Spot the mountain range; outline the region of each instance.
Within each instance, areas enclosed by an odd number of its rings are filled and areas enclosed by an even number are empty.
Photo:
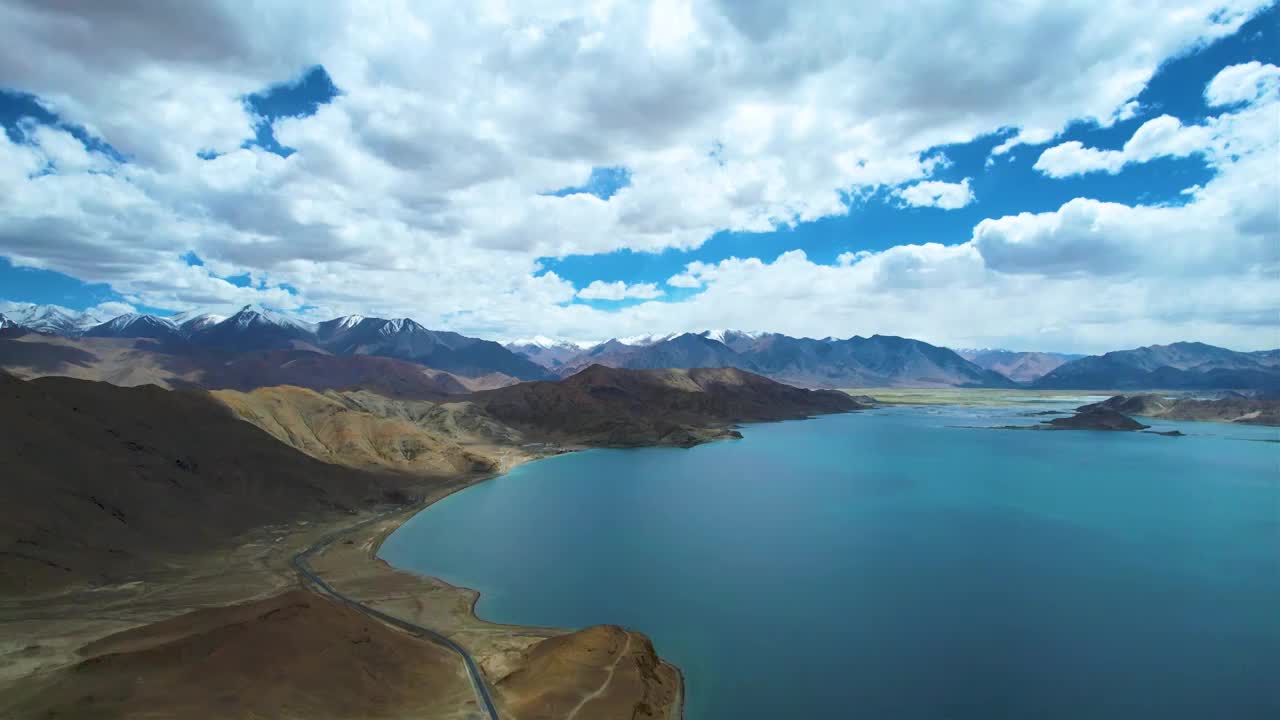
[[[167,317],[132,313],[107,320],[53,306],[22,305],[0,314],[0,333],[30,331],[77,340],[147,340],[154,344],[133,347],[135,364],[120,367],[135,375],[138,367],[165,365],[162,381],[181,375],[201,386],[247,390],[269,384],[256,375],[316,389],[362,388],[388,372],[398,387],[382,383],[378,390],[396,397],[437,398],[440,392],[479,389],[469,378],[491,387],[510,382],[564,378],[594,364],[629,369],[729,367],[756,373],[793,385],[834,388],[879,387],[962,387],[1060,389],[1280,389],[1280,350],[1239,352],[1192,341],[1150,346],[1092,356],[998,349],[951,349],[897,336],[798,338],[779,333],[724,330],[618,338],[587,345],[537,337],[501,344],[448,331],[431,330],[409,318],[390,319],[349,315],[314,324],[252,304],[227,317],[198,310]],[[145,351],[169,353],[163,363],[136,354]],[[199,357],[201,380],[188,373],[192,357]],[[436,370],[425,385],[417,368]],[[80,348],[92,356],[110,347]],[[0,365],[15,366],[0,351]],[[97,374],[76,374],[91,379],[105,379]]]
[[[730,367],[750,371],[792,384],[821,387],[868,387],[893,386],[938,387],[1013,387],[1009,378],[978,366],[950,350],[912,339],[890,336],[812,339],[792,337],[777,333],[750,333],[728,330],[655,337],[613,339],[579,351],[576,355],[566,355],[567,348],[557,348],[558,356],[550,363],[546,352],[527,354],[530,359],[543,361],[549,369],[564,377],[592,364],[631,369]],[[513,344],[510,349],[527,353],[523,346]]]

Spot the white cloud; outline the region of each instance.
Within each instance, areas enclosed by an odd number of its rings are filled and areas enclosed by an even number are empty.
[[[1257,102],[1276,95],[1280,90],[1280,67],[1253,61],[1248,63],[1239,64],[1225,68],[1217,74],[1207,87],[1205,93],[1205,99],[1211,105],[1218,106],[1246,102]]]
[[[689,273],[680,273],[669,278],[666,283],[673,287],[689,289],[702,287],[702,282]]]
[[[673,3],[671,8],[634,3],[449,5],[281,2],[247,10],[238,2],[192,2],[175,9],[23,2],[0,4],[0,85],[35,94],[54,111],[117,147],[131,161],[116,167],[58,130],[29,145],[0,138],[0,252],[18,264],[57,270],[115,287],[131,303],[177,309],[257,301],[283,310],[312,305],[311,317],[340,312],[413,316],[428,324],[480,334],[588,337],[666,329],[666,325],[733,325],[714,313],[756,312],[783,331],[809,323],[802,305],[779,299],[785,315],[727,284],[729,273],[692,267],[668,280],[670,287],[707,287],[685,303],[641,303],[612,314],[574,303],[575,285],[540,267],[540,256],[696,248],[719,230],[764,231],[847,212],[846,198],[882,188],[925,194],[942,159],[930,148],[1006,131],[1009,145],[1047,142],[1074,120],[1107,124],[1126,114],[1153,72],[1167,59],[1235,31],[1263,0],[1184,0],[1175,13],[1159,0],[1128,3],[1100,12],[1094,3],[1038,0],[1017,5],[939,4],[926,13],[901,5]],[[298,151],[286,159],[242,145],[254,123],[241,97],[322,63],[343,93],[313,116],[276,121],[276,138]],[[972,245],[963,254],[915,250],[849,262],[845,272],[882,272],[948,296],[982,256]],[[1266,224],[1266,194],[1242,191],[1237,202],[1209,184],[1189,204],[1216,204],[1225,218]],[[593,166],[625,166],[632,182],[606,201],[587,194],[550,198],[545,191],[583,183]],[[838,274],[820,288],[826,303],[887,309],[840,286]],[[1210,94],[1225,101],[1270,80],[1223,80]],[[1260,132],[1258,125],[1234,117],[1211,128],[1222,139]],[[766,273],[828,274],[790,256]],[[840,311],[831,321],[853,331],[867,318]],[[244,289],[219,278],[249,272],[255,284]],[[702,299],[740,296],[742,311]],[[190,250],[207,262],[192,268],[179,258]],[[195,157],[203,149],[224,153],[210,162]],[[927,196],[936,204],[959,201],[939,193]],[[805,281],[785,289],[804,298]]]
[[[577,297],[583,299],[606,300],[616,301],[626,299],[652,299],[662,296],[663,292],[653,283],[644,283],[628,284],[622,281],[608,282],[597,280],[577,292]]]
[[[964,207],[974,201],[975,197],[970,187],[970,178],[965,178],[959,183],[951,183],[940,181],[923,181],[896,191],[895,195],[904,201],[907,205],[915,207],[935,207],[943,209],[956,209]]]
[[[121,315],[133,313],[138,310],[131,304],[117,301],[108,301],[96,305],[87,309],[87,312],[97,317],[108,319],[112,319]]]
[[[1069,141],[1044,150],[1034,165],[1035,169],[1048,176],[1058,178],[1098,171],[1116,174],[1128,164],[1145,162],[1158,157],[1184,157],[1206,149],[1212,138],[1211,129],[1206,126],[1184,126],[1178,119],[1168,115],[1163,115],[1146,122],[1137,129],[1121,150],[1104,150],[1087,147],[1078,141]]]

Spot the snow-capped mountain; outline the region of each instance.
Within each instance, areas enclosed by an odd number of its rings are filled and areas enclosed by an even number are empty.
[[[745,352],[754,348],[760,339],[769,335],[769,333],[728,329],[707,330],[698,334],[706,338],[717,341],[729,347],[736,352]]]
[[[615,338],[612,340],[629,346],[638,347],[648,346],[677,337],[679,333],[669,333],[665,334],[648,334]]]
[[[105,318],[88,311],[76,311],[56,305],[21,304],[10,306],[4,313],[12,324],[34,331],[64,335],[76,335],[93,326],[102,323]]]
[[[88,329],[84,334],[87,337],[148,338],[160,340],[176,340],[182,337],[179,327],[169,319],[143,314],[131,313],[122,315]]]
[[[289,347],[296,342],[310,342],[314,340],[315,326],[287,315],[255,305],[246,305],[239,311],[222,321],[193,332],[190,336],[191,341],[199,345],[231,351],[258,350]]]
[[[363,315],[348,315],[321,322],[316,327],[317,336],[323,341],[331,339],[354,328],[366,319]]]
[[[219,314],[206,312],[202,310],[192,310],[178,313],[167,318],[171,323],[175,324],[183,335],[187,336],[223,321],[227,316]]]
[[[580,355],[587,349],[594,346],[594,343],[584,344],[557,340],[543,336],[535,336],[531,338],[518,339],[506,344],[507,349],[528,358],[541,366],[554,369],[562,366]]]
[[[2,313],[0,313],[0,330],[18,327],[17,323],[13,322],[6,316]]]
[[[414,361],[437,369],[473,375],[497,372],[521,379],[543,379],[551,376],[542,366],[494,342],[467,337],[453,332],[429,330],[412,319],[360,318],[354,322],[349,318],[339,318],[320,324],[316,338],[325,349],[340,355],[378,355]]]

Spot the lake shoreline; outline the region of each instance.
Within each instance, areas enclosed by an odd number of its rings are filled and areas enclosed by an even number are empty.
[[[475,658],[491,688],[497,689],[518,655],[540,641],[572,635],[586,629],[497,622],[483,618],[476,612],[482,591],[449,582],[436,575],[395,566],[379,555],[384,542],[407,522],[446,498],[504,476],[517,467],[566,454],[576,454],[593,448],[583,447],[546,455],[522,457],[498,473],[489,473],[440,490],[369,525],[354,527],[340,534],[311,559],[317,574],[354,599],[397,617],[433,629],[457,641]],[[686,691],[684,670],[659,654],[655,658],[659,665],[670,669],[676,678],[675,699],[664,715],[667,720],[683,720]],[[637,638],[644,631],[609,625]]]

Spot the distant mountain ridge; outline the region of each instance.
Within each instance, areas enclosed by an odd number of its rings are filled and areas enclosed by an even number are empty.
[[[11,305],[0,318],[0,329],[7,333],[33,331],[66,337],[152,339],[176,348],[188,347],[229,354],[285,350],[298,350],[349,358],[370,356],[396,359],[470,378],[501,376],[517,380],[543,380],[569,376],[593,364],[628,369],[734,367],[795,385],[836,388],[867,387],[1029,387],[1039,389],[1280,389],[1280,350],[1239,352],[1194,341],[1155,345],[1091,356],[989,349],[957,351],[910,338],[882,335],[814,339],[728,329],[616,338],[590,346],[539,337],[502,344],[449,331],[431,330],[409,318],[391,319],[351,315],[313,324],[258,306],[246,306],[229,317],[194,310],[169,317],[132,313],[103,321],[92,313],[79,313],[56,306]],[[365,370],[342,368],[342,373]]]
[[[1166,345],[1155,345],[1085,357],[1065,363],[1032,383],[1031,387],[1046,389],[1280,389],[1280,351],[1239,352],[1198,342],[1179,342]]]
[[[436,369],[470,377],[503,374],[520,380],[549,379],[555,375],[540,365],[493,342],[446,331],[429,330],[409,318],[389,319],[346,316],[315,325],[256,305],[247,305],[229,317],[193,312],[167,318],[144,314],[125,314],[104,322],[89,315],[73,316],[54,306],[28,306],[0,327],[14,327],[66,337],[152,339],[175,345],[232,354],[281,350],[309,350],[341,356],[377,356],[408,361]]]
[[[612,339],[548,366],[564,377],[593,364],[629,369],[690,368],[730,367],[761,374],[773,379],[794,384],[821,387],[917,386],[922,387],[970,386],[975,387],[1013,387],[1009,378],[975,365],[950,350],[912,339],[878,335],[868,338],[826,339],[796,338],[781,334],[718,330],[659,337]]]

